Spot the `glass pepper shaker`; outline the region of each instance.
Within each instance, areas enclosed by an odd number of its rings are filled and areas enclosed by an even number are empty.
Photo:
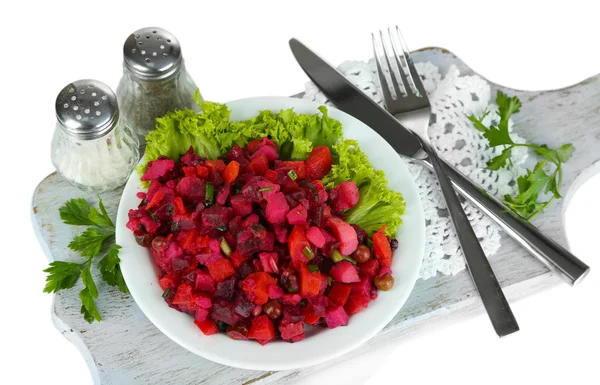
[[[124,57],[123,74],[117,89],[117,96],[122,114],[138,136],[140,144],[140,152],[143,153],[146,145],[145,137],[149,131],[154,129],[156,124],[155,119],[164,115],[169,111],[177,109],[181,110],[185,108],[199,110],[197,103],[193,99],[197,87],[185,68],[180,45],[175,36],[166,30],[155,27],[147,27],[136,31],[127,38],[124,44],[123,51]]]
[[[84,79],[69,84],[60,91],[56,99],[56,112],[57,122],[52,140],[51,157],[57,172],[69,182],[84,191],[104,192],[121,186],[125,183],[139,160],[139,142],[134,132],[124,121],[120,115],[116,95],[106,84],[96,80]]]

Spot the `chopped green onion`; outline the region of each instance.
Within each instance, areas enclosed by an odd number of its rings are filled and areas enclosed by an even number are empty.
[[[269,186],[269,187],[260,188],[259,191],[260,192],[264,192],[274,190],[274,187],[273,186]]]
[[[334,263],[340,262],[340,261],[344,259],[344,257],[336,248],[332,254],[332,259]]]
[[[355,265],[358,263],[352,258],[348,256],[344,256],[337,250],[335,250],[332,255],[332,259],[334,263],[341,262],[339,261],[345,260]]]
[[[312,250],[309,246],[305,246],[302,252],[308,259],[309,260],[311,260],[314,256],[314,254]]]
[[[157,218],[156,217],[151,211],[147,211],[147,212],[151,218],[153,222],[157,222]]]
[[[220,231],[225,232],[227,229],[224,227],[217,227],[216,229]]]
[[[171,289],[169,288],[168,288],[163,292],[162,297],[164,300],[170,293]]]
[[[212,182],[207,182],[206,184],[205,203],[206,205],[210,205],[213,203],[214,191],[214,186]]]
[[[231,255],[232,251],[232,250],[227,241],[224,237],[221,237],[220,241],[220,245],[221,249],[226,256],[228,257]]]
[[[304,299],[299,303],[300,306],[305,307],[307,305],[307,301],[308,300]]]
[[[319,269],[317,265],[308,265],[308,268],[310,272],[315,273],[319,271]]]
[[[331,276],[327,276],[328,282],[328,286],[331,286],[335,281]]]
[[[294,171],[296,170],[291,169],[288,173],[289,178],[294,181],[294,180],[298,179],[296,178],[298,177],[296,172]]]

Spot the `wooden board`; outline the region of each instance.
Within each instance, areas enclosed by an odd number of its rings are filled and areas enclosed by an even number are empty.
[[[77,346],[84,357],[97,384],[255,384],[282,384],[291,379],[297,379],[324,366],[331,366],[331,362],[299,370],[272,372],[242,370],[217,364],[192,354],[163,335],[143,314],[131,297],[100,283],[98,305],[104,319],[101,323],[88,324],[80,314],[79,288],[55,294],[52,309],[53,320],[58,330]],[[497,88],[518,96],[523,102],[522,110],[515,120],[515,130],[529,141],[546,143],[550,146],[571,142],[578,148],[573,157],[564,167],[565,199],[553,204],[545,213],[535,218],[534,223],[541,231],[561,244],[567,246],[564,228],[564,209],[578,187],[600,170],[600,155],[595,149],[600,148],[600,74],[571,87],[555,91],[529,92],[509,89],[490,83],[493,94]],[[405,305],[392,321],[374,338],[356,350],[336,360],[341,361],[366,351],[379,343],[393,341],[443,319],[483,312],[483,307],[468,274],[465,270],[454,276],[438,276],[425,280],[419,280]],[[41,245],[49,260],[79,260],[78,256],[66,247],[77,229],[61,224],[57,209],[70,198],[84,197],[90,202],[97,202],[94,194],[84,194],[69,185],[55,173],[43,180],[35,190],[32,203],[32,220]],[[491,263],[505,292],[509,302],[562,282],[541,263],[529,255],[503,232],[500,251],[491,257]],[[438,48],[427,48],[414,53],[414,61],[429,61],[439,67],[443,75],[453,63],[464,74],[475,74],[461,60],[446,50]],[[122,189],[102,195],[105,204],[114,218]]]

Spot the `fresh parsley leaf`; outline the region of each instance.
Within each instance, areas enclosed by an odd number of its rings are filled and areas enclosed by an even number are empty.
[[[497,170],[506,166],[506,164],[510,157],[510,152],[511,148],[507,148],[501,152],[501,154],[493,158],[489,161],[487,163],[487,168],[491,170]]]
[[[486,132],[482,135],[488,140],[490,146],[493,147],[503,145],[512,145],[513,141],[511,140],[510,135],[508,129],[508,125],[503,128],[499,125],[498,127],[490,126]]]
[[[562,162],[567,162],[571,157],[575,151],[575,147],[571,144],[570,143],[562,146],[555,150],[558,156],[559,161]]]
[[[488,112],[487,110],[480,119],[471,114],[468,118],[473,124],[475,129],[482,132],[491,147],[504,146],[503,152],[487,162],[487,169],[496,170],[507,166],[507,161],[512,167],[511,150],[516,147],[527,147],[533,150],[542,160],[536,164],[533,170],[527,170],[527,174],[516,179],[519,192],[516,196],[505,195],[504,200],[505,205],[523,217],[528,220],[540,213],[555,199],[561,198],[560,187],[562,180],[562,163],[570,159],[575,149],[571,144],[566,144],[556,149],[552,149],[545,145],[518,143],[512,141],[508,128],[511,116],[519,112],[522,106],[519,100],[516,96],[511,97],[498,90],[496,101],[498,108],[497,113],[500,119],[497,126],[492,125],[488,127],[482,123]],[[552,194],[549,200],[540,202],[540,195]],[[546,165],[551,165],[552,170],[548,174],[545,170]]]
[[[108,253],[99,261],[98,266],[101,273],[102,277],[108,284],[112,286],[116,286],[124,293],[130,293],[126,285],[119,266],[120,260],[118,253],[121,247],[113,243],[110,248]]]
[[[103,217],[105,218],[109,225],[109,227],[113,227],[114,228],[115,226],[109,216],[101,198],[98,196],[99,203],[99,207],[101,211]]]
[[[114,231],[109,232],[93,228],[89,228],[83,233],[75,237],[68,246],[71,250],[80,251],[82,256],[91,257],[97,256],[105,242],[114,236]]]
[[[90,207],[89,219],[93,221],[98,227],[106,227],[113,228],[114,226],[112,222],[108,216],[105,216],[98,211],[97,209],[92,207],[91,209]]]
[[[65,205],[59,208],[60,217],[65,224],[74,225],[95,225],[95,223],[89,218],[90,208],[87,202],[82,198],[72,199],[66,202]]]
[[[103,320],[97,308],[94,298],[95,298],[90,291],[86,286],[80,293],[80,298],[82,302],[82,307],[81,312],[84,316],[84,317],[90,324],[94,320],[99,321]]]
[[[43,291],[47,293],[58,292],[59,290],[72,288],[78,280],[81,274],[81,264],[61,261],[55,261],[49,264],[49,267],[43,271],[47,273],[46,281],[46,285]]]
[[[96,298],[98,297],[98,293],[97,288],[93,279],[91,272],[91,263],[88,263],[82,271],[81,276],[82,282],[87,289],[92,298]]]

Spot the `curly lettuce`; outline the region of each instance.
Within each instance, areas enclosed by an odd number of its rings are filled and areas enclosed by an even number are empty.
[[[326,188],[330,189],[345,181],[354,181],[359,189],[360,198],[359,203],[346,213],[346,220],[359,226],[371,235],[378,230],[386,223],[386,235],[394,236],[402,222],[402,217],[406,204],[401,193],[392,190],[387,187],[388,182],[383,171],[374,169],[366,154],[361,151],[357,141],[353,140],[343,140],[333,145],[337,160],[330,172],[324,177],[322,181]]]

